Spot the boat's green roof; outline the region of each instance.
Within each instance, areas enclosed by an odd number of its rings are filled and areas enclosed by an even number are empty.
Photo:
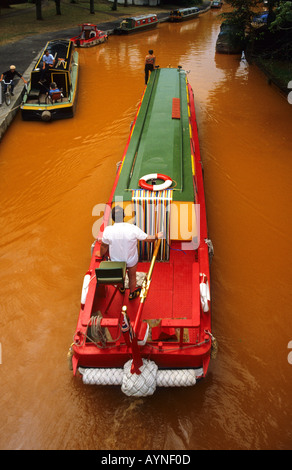
[[[127,152],[124,160],[114,197],[129,201],[132,197],[132,189],[139,189],[138,181],[142,176],[153,173],[159,173],[169,176],[174,182],[173,200],[182,201],[194,201],[194,195],[190,139],[186,78],[185,72],[180,69],[164,68],[166,69],[158,69],[151,73]],[[180,98],[180,119],[172,117],[173,98]]]

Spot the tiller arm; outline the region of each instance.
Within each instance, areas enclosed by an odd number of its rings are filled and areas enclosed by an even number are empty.
[[[131,373],[141,374],[140,368],[143,364],[137,339],[141,323],[141,318],[144,305],[150,286],[153,269],[161,242],[161,239],[158,239],[155,247],[150,266],[149,270],[143,282],[141,291],[140,296],[140,302],[139,306],[135,320],[134,326],[132,331],[128,320],[126,316],[126,310],[123,306],[122,313],[124,316],[124,323],[129,324],[130,334],[129,336],[129,330],[125,330],[127,331],[126,335],[124,334],[127,344],[131,346],[133,359],[131,369]]]

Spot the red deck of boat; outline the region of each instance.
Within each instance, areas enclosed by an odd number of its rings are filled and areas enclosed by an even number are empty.
[[[179,250],[180,243],[177,243],[175,249],[171,249],[170,256],[170,261],[165,262],[156,262],[153,271],[152,279],[143,311],[143,320],[164,319],[179,319],[190,320],[194,326],[199,326],[200,319],[199,298],[199,282],[198,284],[199,270],[198,263],[195,262],[195,252],[191,250],[185,251]],[[133,301],[129,301],[128,296],[129,292],[128,288],[124,295],[117,291],[110,304],[110,300],[115,292],[115,288],[111,286],[106,286],[108,296],[102,297],[98,296],[96,300],[96,307],[102,314],[104,318],[118,318],[123,305],[127,305],[127,312],[131,321],[134,321],[140,300],[138,298]],[[138,265],[137,271],[147,273],[150,263],[141,261]],[[195,330],[189,330],[191,334],[190,339],[192,341]]]

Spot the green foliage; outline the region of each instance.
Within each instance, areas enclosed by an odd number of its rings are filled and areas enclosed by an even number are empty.
[[[292,29],[292,1],[281,1],[279,5],[275,10],[276,18],[270,25],[271,32],[272,31],[284,29]]]
[[[251,21],[254,14],[254,9],[261,3],[260,0],[226,0],[226,3],[230,4],[234,9],[230,12],[226,12],[222,14],[223,20],[224,18],[224,23],[231,24],[237,27],[239,31],[239,34],[243,39],[250,28]]]

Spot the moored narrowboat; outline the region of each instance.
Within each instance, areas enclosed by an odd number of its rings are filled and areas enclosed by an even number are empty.
[[[220,27],[220,31],[217,38],[216,43],[216,52],[224,54],[240,54],[244,49],[244,40],[242,37],[241,30],[238,26],[234,24],[230,24],[223,22]]]
[[[39,57],[31,73],[30,81],[26,91],[20,108],[23,120],[48,121],[73,117],[75,111],[77,98],[78,72],[78,53],[75,49],[72,41],[63,39],[49,41],[46,45]],[[53,57],[53,62],[47,69],[43,70],[43,59],[46,50]],[[52,93],[51,84],[56,84],[56,93]]]
[[[147,15],[143,15],[130,17],[126,18],[121,22],[119,27],[114,29],[115,34],[128,34],[142,31],[150,29],[157,27],[158,23],[158,18],[156,14],[149,14]]]
[[[213,0],[211,3],[211,8],[214,9],[221,9],[223,4],[223,2],[221,1]]]
[[[123,393],[129,396],[144,396],[153,394],[157,387],[180,387],[191,386],[207,374],[210,358],[216,342],[211,330],[210,263],[212,244],[208,236],[202,169],[196,119],[193,90],[187,80],[186,72],[179,68],[156,69],[152,72],[138,108],[108,202],[102,210],[103,216],[100,222],[100,230],[93,245],[90,265],[83,282],[80,311],[76,329],[68,357],[73,374],[82,377],[83,384],[106,385],[120,385]],[[117,205],[126,213],[125,224],[134,224],[154,239],[154,234],[164,232],[158,238],[156,244],[138,241],[137,285],[141,293],[135,298],[130,297],[126,262],[102,258],[102,247],[104,232],[112,225],[111,210]]]
[[[71,40],[75,46],[83,48],[92,47],[99,44],[106,42],[108,39],[108,35],[106,32],[99,30],[95,24],[87,23],[83,23],[80,27],[81,30],[79,34],[71,39]]]
[[[184,21],[195,18],[199,16],[199,8],[197,7],[191,7],[189,8],[185,8],[177,9],[170,11],[170,15],[169,20],[171,22],[179,22]]]

